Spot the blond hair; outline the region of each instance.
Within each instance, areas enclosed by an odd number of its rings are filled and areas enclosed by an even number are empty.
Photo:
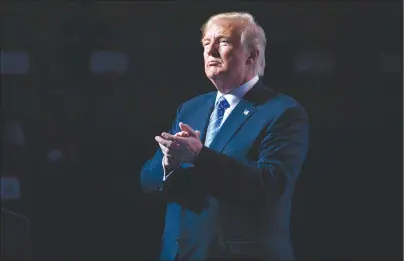
[[[221,20],[225,20],[236,21],[241,24],[241,43],[249,50],[254,49],[259,51],[259,55],[256,63],[254,66],[254,72],[260,76],[264,76],[265,64],[265,57],[266,39],[265,32],[261,26],[256,22],[254,17],[251,14],[243,12],[229,12],[225,13],[221,13],[211,16],[204,24],[201,29],[203,38],[208,27],[217,21]]]

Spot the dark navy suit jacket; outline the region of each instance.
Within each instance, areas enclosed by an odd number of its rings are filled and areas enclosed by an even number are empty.
[[[161,260],[201,260],[217,258],[229,259],[238,258],[250,258],[272,260],[293,260],[294,256],[290,238],[290,224],[291,202],[295,183],[306,156],[308,145],[308,119],[303,107],[291,98],[266,86],[259,80],[254,87],[249,91],[230,114],[209,147],[203,147],[193,164],[183,164],[163,183],[162,151],[158,149],[153,158],[145,163],[141,171],[141,184],[144,192],[161,196],[167,202],[166,221],[162,242]],[[211,92],[192,99],[179,106],[170,134],[180,131],[178,123],[183,122],[201,131],[201,141],[204,141],[210,116],[213,110],[217,92]]]

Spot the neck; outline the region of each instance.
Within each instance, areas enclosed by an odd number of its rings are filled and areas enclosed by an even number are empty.
[[[234,89],[246,83],[256,76],[254,75],[249,75],[249,76],[242,78],[244,79],[231,81],[227,79],[211,79],[212,82],[218,91],[223,94],[227,94],[228,93]]]

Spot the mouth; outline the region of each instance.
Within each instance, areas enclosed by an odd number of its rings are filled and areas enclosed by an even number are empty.
[[[208,66],[215,66],[220,64],[221,63],[214,61],[216,62],[210,62],[209,61]]]

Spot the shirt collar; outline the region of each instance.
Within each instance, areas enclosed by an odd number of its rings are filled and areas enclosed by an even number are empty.
[[[249,81],[236,88],[235,88],[228,93],[224,95],[230,106],[231,107],[236,105],[251,88],[257,83],[259,79],[258,75],[257,75]],[[222,93],[218,91],[217,94],[215,103],[217,102],[219,98],[223,95]]]

